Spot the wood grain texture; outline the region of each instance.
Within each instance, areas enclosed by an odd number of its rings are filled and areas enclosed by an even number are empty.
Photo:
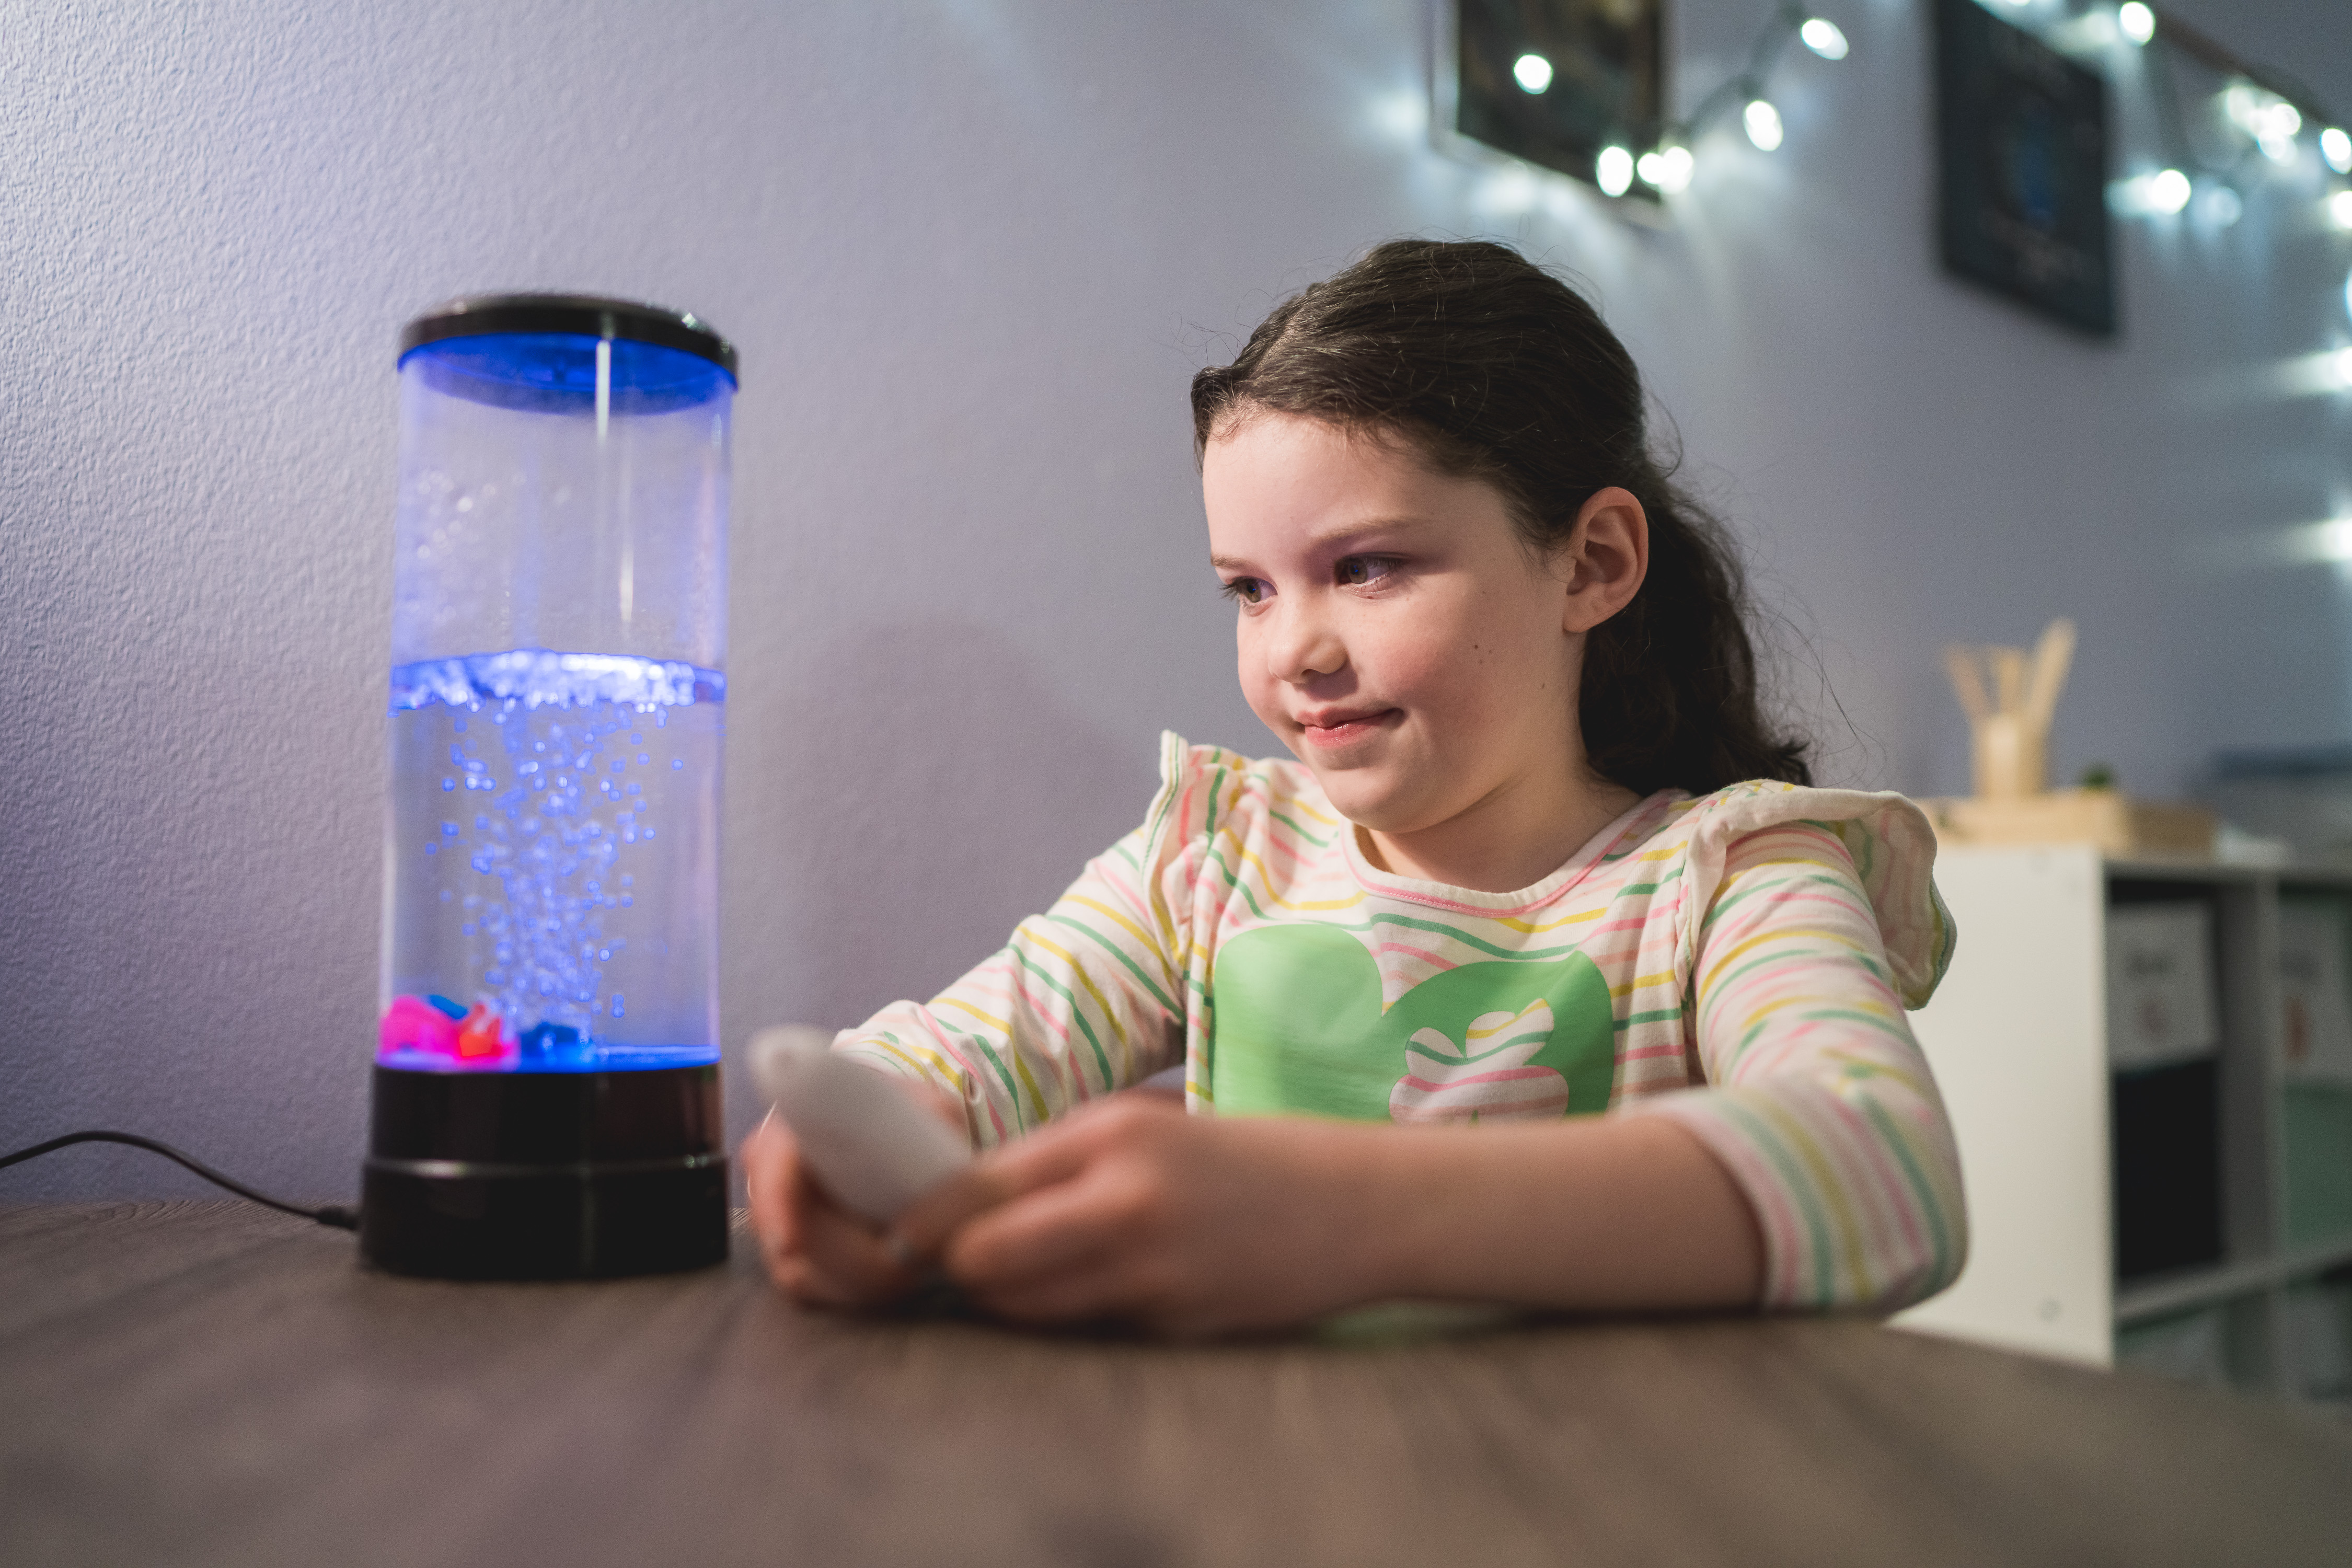
[[[802,1312],[772,1293],[743,1245],[730,1266],[693,1275],[588,1285],[449,1285],[362,1272],[349,1237],[233,1201],[0,1209],[0,1562],[50,1564],[754,1564],[1553,1563],[2342,1563],[2352,1537],[2352,1433],[2295,1412],[1832,1320],[1551,1325],[1400,1342],[1284,1342],[1196,1347],[1017,1333],[971,1321],[852,1319]]]

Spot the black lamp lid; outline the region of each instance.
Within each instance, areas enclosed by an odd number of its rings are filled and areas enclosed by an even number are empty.
[[[401,356],[430,343],[458,337],[516,333],[563,333],[646,342],[691,353],[717,365],[732,380],[737,380],[737,350],[696,315],[649,303],[592,296],[551,293],[510,293],[464,297],[436,307],[408,322],[401,333]]]

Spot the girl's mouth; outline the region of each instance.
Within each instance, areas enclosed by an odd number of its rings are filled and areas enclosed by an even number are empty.
[[[1400,709],[1389,708],[1358,713],[1337,712],[1300,721],[1302,736],[1307,744],[1319,748],[1333,749],[1343,747],[1386,727],[1402,716]]]

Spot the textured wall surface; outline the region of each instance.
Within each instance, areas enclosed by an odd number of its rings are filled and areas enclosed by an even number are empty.
[[[1635,230],[1435,156],[1418,117],[1427,23],[1415,0],[1118,4],[312,0],[308,5],[14,5],[0,29],[0,665],[9,727],[0,864],[0,1148],[90,1124],[176,1138],[265,1184],[327,1196],[354,1190],[373,1009],[396,330],[415,310],[460,291],[564,287],[656,298],[703,312],[740,342],[724,932],[727,1043],[781,1017],[845,1023],[973,963],[1143,810],[1157,730],[1265,748],[1232,681],[1228,621],[1204,562],[1183,389],[1280,295],[1395,233],[1501,236],[1586,280],[1644,365],[1687,445],[1691,475],[1738,524],[1816,672],[1797,683],[1841,779],[1935,791],[1964,784],[1965,733],[1935,660],[1942,639],[2024,640],[2058,612],[2081,618],[2085,642],[2055,747],[2062,770],[2099,757],[2149,794],[2181,788],[2216,744],[2343,740],[2352,729],[2344,601],[2333,571],[2236,567],[2231,542],[2352,507],[2346,400],[2251,396],[2249,372],[2345,340],[2345,240],[2260,203],[2227,234],[2136,224],[2123,232],[2124,338],[2089,344],[1938,277],[1932,255],[1924,7],[1901,0],[1822,0],[1854,40],[1843,65],[1793,58],[1780,89],[1789,142],[1769,159],[1719,132],[1672,229]],[[2189,11],[2352,105],[2352,37],[2340,6],[2207,0]],[[85,1148],[0,1177],[1,1197],[185,1191],[160,1163]],[[1679,54],[1688,84],[1723,68],[1764,5],[1687,0]]]

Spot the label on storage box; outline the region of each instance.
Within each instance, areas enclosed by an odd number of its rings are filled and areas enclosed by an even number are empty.
[[[2352,999],[2347,999],[2346,914],[2341,907],[2283,900],[2280,910],[2281,1045],[2283,1074],[2290,1080],[2352,1085]]]
[[[2201,901],[2121,906],[2109,910],[2106,920],[2107,1013],[2110,1062],[2117,1071],[2168,1065],[2214,1054],[2220,1043],[2210,908]]]

